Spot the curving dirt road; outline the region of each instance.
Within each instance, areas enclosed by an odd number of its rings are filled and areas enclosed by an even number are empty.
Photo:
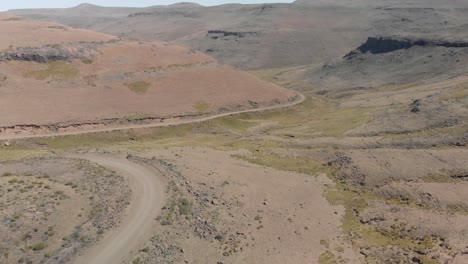
[[[34,135],[0,135],[0,140],[26,139],[31,138],[40,138],[61,136],[85,134],[89,133],[108,132],[121,130],[125,130],[143,128],[162,127],[202,122],[222,117],[245,113],[257,112],[276,109],[281,108],[293,106],[297,104],[302,103],[306,98],[303,94],[296,92],[299,97],[297,100],[284,104],[267,107],[252,109],[243,110],[232,112],[213,115],[196,119],[182,120],[168,121],[160,123],[155,123],[136,125],[131,125],[121,126],[102,128],[90,129],[86,129],[78,131],[62,132]]]
[[[115,171],[128,179],[132,192],[131,202],[126,211],[125,217],[119,227],[110,231],[93,247],[85,251],[78,257],[74,263],[80,264],[122,263],[131,251],[138,250],[140,246],[151,238],[153,229],[155,225],[155,219],[159,214],[164,202],[164,185],[161,179],[152,171],[145,167],[135,163],[131,162],[124,158],[119,158],[107,156],[100,156],[93,154],[82,156],[71,156],[77,158],[85,159]]]

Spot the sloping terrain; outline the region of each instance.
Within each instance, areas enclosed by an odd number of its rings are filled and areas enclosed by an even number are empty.
[[[182,47],[156,42],[134,42],[120,40],[112,36],[85,30],[75,29],[55,23],[39,22],[18,17],[6,16],[0,22],[0,31],[3,36],[1,41],[3,50],[0,54],[0,84],[1,88],[0,105],[0,129],[3,134],[14,133],[39,133],[82,126],[94,126],[113,125],[137,121],[160,121],[176,117],[192,117],[209,113],[226,112],[272,105],[287,101],[294,97],[295,93],[258,79],[250,74],[240,72],[228,66],[218,65],[217,61],[210,56]]]
[[[314,7],[284,4],[246,5],[231,4],[219,6],[208,7],[189,5],[158,6],[139,9],[128,9],[128,14],[108,15],[113,9],[94,6],[80,6],[75,8],[58,10],[14,10],[9,12],[45,20],[51,20],[77,27],[91,29],[116,35],[126,38],[167,41],[188,46],[213,56],[224,63],[245,69],[253,69],[305,64],[315,61],[321,61],[338,56],[356,46],[364,36],[361,32],[367,21],[365,13],[353,8],[341,7],[337,10],[326,7]],[[342,20],[332,19],[338,12]]]
[[[248,5],[232,4],[206,7],[194,4],[180,4],[142,8],[109,8],[90,5],[83,5],[67,9],[12,10],[8,12],[38,19],[55,21],[76,27],[95,30],[127,38],[147,40],[161,40],[189,46],[196,50],[210,54],[223,63],[246,69],[260,69],[320,63],[342,56],[360,44],[368,37],[378,34],[392,35],[397,34],[425,37],[437,36],[451,39],[455,36],[466,40],[468,20],[467,11],[468,5],[463,1],[446,1],[442,2],[418,0],[410,1],[315,1],[305,0],[287,4],[266,4]]]
[[[0,189],[7,213],[2,231],[17,241],[21,240],[15,222],[30,224],[21,215],[15,220],[15,201],[24,201],[25,194],[39,184],[26,177],[36,165],[30,157],[40,156],[43,162],[64,152],[80,151],[85,157],[102,152],[126,154],[128,160],[155,170],[167,184],[165,205],[151,226],[152,237],[126,257],[126,263],[297,263],[342,264],[347,263],[468,264],[468,162],[468,77],[467,2],[458,0],[446,1],[426,0],[338,1],[299,1],[293,4],[201,6],[186,4],[139,9],[111,8],[82,5],[72,9],[15,11],[46,20],[62,20],[66,23],[132,38],[158,38],[191,45],[234,65],[249,68],[265,68],[249,73],[281,86],[298,90],[306,96],[306,101],[288,108],[246,113],[182,125],[54,137],[11,140],[0,146],[0,160],[15,160],[0,163],[1,182],[8,185]],[[37,67],[60,62],[58,69],[66,68],[60,58],[66,57],[74,61],[81,72],[91,66],[102,78],[86,78],[86,84],[97,89],[108,81],[135,96],[148,96],[151,90],[141,83],[133,84],[125,78],[140,80],[145,74],[163,76],[181,71],[175,78],[198,84],[200,75],[187,75],[190,70],[207,69],[219,72],[218,66],[210,56],[163,44],[112,39],[102,43],[71,43],[35,49],[31,57],[27,47],[2,53],[0,60],[11,64],[34,60]],[[173,51],[171,58],[179,58],[178,49],[188,52],[182,58],[205,61],[194,68],[163,66],[142,74],[136,73],[116,79],[111,65],[121,72],[136,72],[132,63],[124,64],[136,57],[146,66],[145,58],[151,48]],[[25,238],[27,247],[15,246],[5,247],[4,252],[22,252],[28,259],[56,248],[54,243],[34,251],[35,241],[52,242],[47,228],[42,228],[40,233]],[[82,248],[86,242],[100,240],[94,225],[84,234],[91,239],[80,241],[75,237],[56,252],[59,257],[72,247]],[[79,190],[91,195],[94,182],[82,177],[75,181]],[[70,201],[63,198],[63,208],[52,202],[45,207],[60,214]],[[138,115],[117,122],[145,122],[145,118]],[[208,106],[203,101],[191,107],[202,114]],[[37,70],[25,75],[33,80],[45,72]],[[101,204],[103,210],[114,204],[110,198]],[[166,109],[172,109],[172,102],[159,102]],[[63,179],[51,188],[65,188]],[[54,193],[47,189],[37,199]],[[253,107],[262,105],[255,102],[246,102]],[[44,82],[58,82],[56,76]],[[106,224],[101,232],[111,232]],[[240,73],[239,79],[252,78]],[[301,65],[276,69],[270,67]]]
[[[333,177],[343,185],[329,193],[329,200],[342,204],[349,210],[343,221],[343,229],[348,231],[355,247],[363,258],[363,263],[467,263],[466,244],[468,240],[465,196],[468,167],[466,163],[468,138],[468,44],[461,35],[422,37],[408,33],[406,37],[392,35],[372,37],[345,56],[323,64],[270,72],[270,79],[305,92],[313,98],[310,114],[319,114],[321,118],[268,133],[268,138],[296,146],[300,150],[295,152],[290,149],[279,153],[318,160],[334,168]]]
[[[370,38],[362,45],[342,58],[333,62],[318,66],[305,67],[297,71],[284,74],[283,78],[306,80],[315,94],[330,98],[345,100],[339,105],[346,107],[375,107],[386,108],[378,116],[376,120],[369,123],[364,127],[353,130],[349,135],[364,135],[373,136],[385,134],[417,132],[432,129],[451,129],[463,127],[468,117],[467,111],[468,67],[468,42],[413,38],[413,39],[394,37]],[[456,137],[463,141],[460,135],[453,135],[439,140],[450,140],[444,144],[456,144]],[[425,142],[428,145],[436,142]]]

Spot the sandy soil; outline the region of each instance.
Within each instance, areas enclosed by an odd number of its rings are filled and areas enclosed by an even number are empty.
[[[176,262],[202,263],[214,261],[225,263],[301,263],[316,262],[325,251],[341,248],[336,257],[346,263],[358,263],[358,258],[343,239],[343,234],[340,230],[340,220],[344,212],[342,207],[330,205],[323,196],[326,186],[334,184],[323,175],[312,176],[303,174],[287,172],[256,165],[234,158],[234,154],[248,154],[244,151],[231,153],[204,148],[172,148],[165,150],[151,150],[140,156],[148,158],[145,162],[166,171],[166,177],[177,186],[178,192],[170,192],[169,201],[175,197],[176,202],[179,197],[189,198],[192,210],[186,218],[182,216],[173,218],[173,225],[160,225],[154,234],[161,240],[180,249],[175,259],[170,254],[159,263],[166,263],[171,259]],[[143,263],[152,263],[150,254],[140,253],[133,258],[139,257]],[[170,201],[162,212],[163,220],[169,212]],[[201,234],[197,232],[208,227],[213,228]],[[146,245],[152,247],[150,242]]]

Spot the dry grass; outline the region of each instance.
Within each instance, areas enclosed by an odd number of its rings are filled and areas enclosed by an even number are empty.
[[[347,131],[351,130],[367,123],[373,119],[373,113],[380,110],[379,108],[353,107],[341,108],[337,108],[324,99],[316,97],[308,97],[305,102],[292,108],[275,110],[262,113],[254,113],[249,115],[252,121],[275,121],[279,124],[267,130],[272,134],[280,136],[291,135],[308,138],[320,136],[343,137]]]
[[[142,81],[137,81],[131,83],[125,84],[129,89],[138,94],[145,94],[149,89],[151,85],[150,83]]]
[[[250,128],[254,127],[260,124],[261,123],[257,120],[253,120],[247,115],[243,114],[243,115],[223,117],[208,121],[206,124],[211,128],[215,129],[219,129],[237,132],[245,132]]]
[[[199,114],[203,114],[208,112],[210,108],[210,105],[208,103],[204,102],[200,102],[196,103],[193,107]]]
[[[319,264],[338,264],[337,260],[336,260],[335,256],[331,251],[327,250],[327,251],[320,255],[319,260]]]
[[[20,147],[0,147],[0,161],[8,161],[25,159],[39,157],[44,156],[49,154],[50,152],[46,150],[34,148]]]
[[[420,138],[427,138],[434,137],[444,135],[463,135],[467,133],[468,133],[468,128],[464,126],[454,126],[450,127],[445,127],[429,129],[411,132],[403,134],[385,134],[382,136],[389,138],[397,139]]]
[[[468,83],[466,83],[461,85],[460,85],[452,91],[444,94],[440,96],[440,99],[443,101],[454,102],[458,102],[463,100],[467,98],[468,96]]]
[[[355,187],[346,186],[340,183],[336,183],[334,188],[327,189],[326,197],[329,203],[333,205],[340,205],[344,206],[345,210],[345,214],[342,219],[342,227],[346,234],[350,235],[354,233],[360,229],[361,225],[358,218],[354,212],[361,212],[368,206],[368,201],[375,200],[376,198],[375,196],[367,192],[360,190]]]
[[[324,166],[318,162],[314,161],[314,160],[302,157],[295,157],[281,156],[276,154],[257,151],[251,156],[246,156],[236,155],[236,157],[241,159],[252,163],[261,165],[286,171],[292,171],[312,175],[316,175],[320,173],[325,173],[329,175],[332,173],[332,169],[330,167]]]
[[[44,69],[30,71],[25,74],[25,77],[29,78],[33,78],[39,80],[45,80],[49,78],[56,79],[71,79],[75,78],[79,76],[79,70],[70,63],[62,62],[51,62],[46,64],[46,68]]]
[[[293,84],[289,81],[284,80],[278,77],[282,74],[283,74],[304,68],[304,66],[300,66],[298,67],[289,67],[277,68],[261,70],[253,71],[249,71],[249,73],[259,78],[276,84],[282,86],[287,87]]]
[[[394,91],[399,91],[403,90],[417,87],[421,85],[423,85],[423,83],[403,83],[401,84],[389,84],[380,86],[375,89],[375,91],[383,92]]]

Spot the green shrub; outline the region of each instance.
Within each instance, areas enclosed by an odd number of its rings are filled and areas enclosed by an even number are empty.
[[[192,203],[186,198],[182,198],[180,199],[179,200],[179,205],[178,203],[179,211],[180,215],[187,215],[191,214],[192,208]]]

